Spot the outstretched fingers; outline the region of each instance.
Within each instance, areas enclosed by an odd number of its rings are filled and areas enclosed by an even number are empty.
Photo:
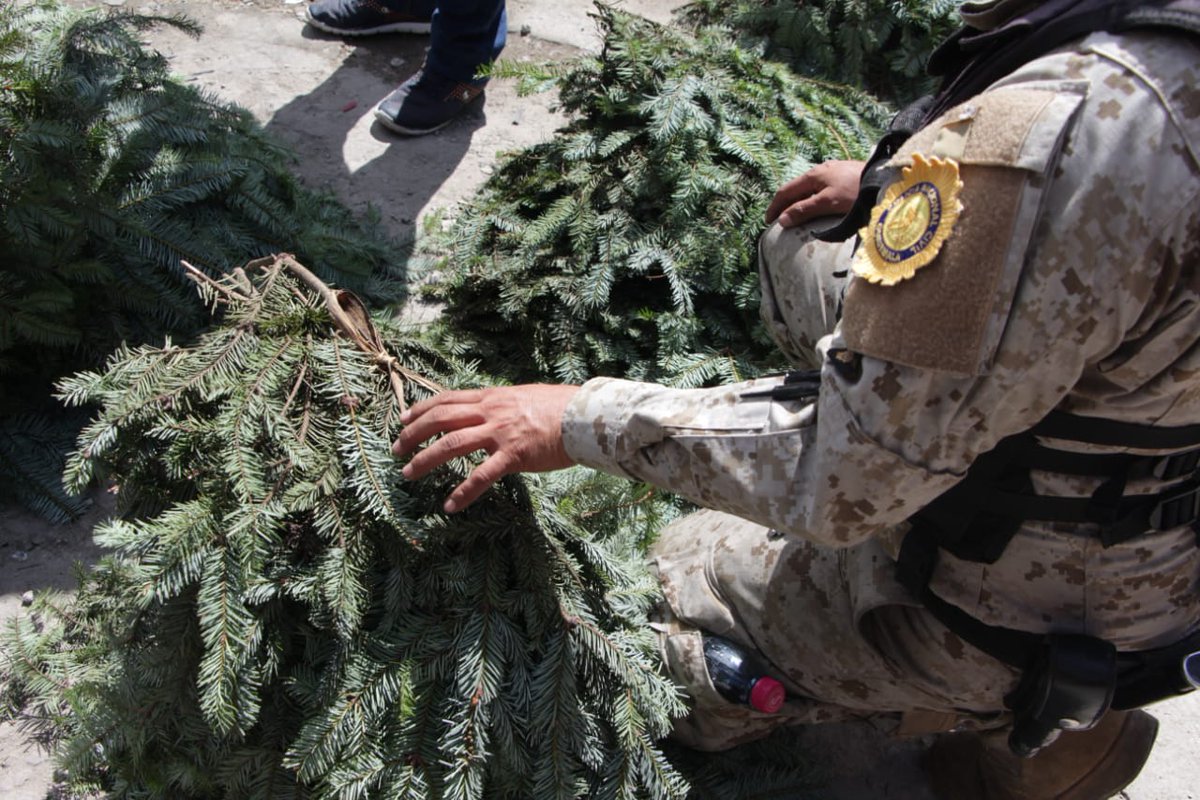
[[[468,428],[453,430],[446,433],[423,449],[415,453],[401,471],[407,479],[414,480],[423,477],[438,467],[454,458],[465,456],[480,450],[490,453],[494,452],[497,445],[484,426],[476,426]]]
[[[393,445],[393,453],[400,457],[410,454],[422,443],[439,434],[480,425],[486,421],[479,402],[479,391],[455,392],[442,393],[413,405],[401,415],[400,420],[404,427]]]

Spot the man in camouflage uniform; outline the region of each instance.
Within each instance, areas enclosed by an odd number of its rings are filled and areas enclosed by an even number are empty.
[[[760,251],[765,319],[783,348],[798,361],[818,355],[821,387],[817,399],[771,397],[781,377],[710,389],[683,390],[613,379],[594,379],[581,387],[535,386],[447,393],[411,408],[395,451],[404,456],[438,433],[446,434],[413,457],[404,474],[417,478],[449,458],[483,448],[490,456],[446,502],[450,512],[470,502],[503,474],[581,464],[665,487],[709,508],[665,528],[652,553],[670,606],[659,620],[667,665],[696,701],[676,733],[691,745],[715,750],[764,734],[779,725],[879,716],[895,720],[900,733],[1002,728],[1010,722],[1005,701],[1021,672],[977,650],[939,623],[895,578],[895,561],[912,515],[959,482],[977,457],[1056,410],[1158,427],[1200,423],[1200,48],[1188,37],[1148,31],[1091,34],[1032,61],[922,127],[890,160],[900,172],[881,198],[860,247],[813,242],[800,220],[844,209],[849,193],[819,172],[782,189]],[[1187,524],[1106,546],[1068,524],[1026,521],[993,565],[942,555],[928,587],[939,597],[987,624],[1025,631],[1082,633],[1110,641],[1121,651],[1147,650],[1180,640],[1200,626],[1200,547]],[[1154,721],[1145,713],[1111,713],[1091,731],[1067,735],[1033,759],[1018,761],[986,737],[949,742],[934,765],[934,784],[949,797],[1109,797],[1134,778],[1153,742]],[[789,691],[782,712],[769,716],[725,701],[707,680],[699,632],[720,634],[758,650]],[[1033,472],[1038,494],[1088,496],[1101,478]],[[1030,4],[1004,1],[964,6],[966,23],[985,31]],[[935,187],[941,204],[933,221],[903,206],[919,185]],[[1162,485],[1152,477],[1130,484],[1127,493],[1151,493]]]

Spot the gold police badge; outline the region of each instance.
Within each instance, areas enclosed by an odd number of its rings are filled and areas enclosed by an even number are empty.
[[[912,277],[916,271],[933,260],[952,231],[962,209],[959,194],[963,185],[959,177],[958,164],[952,159],[926,158],[914,153],[913,165],[902,170],[901,179],[887,188],[881,201],[873,208],[870,224],[859,231],[862,243],[852,263],[853,272],[868,281],[888,286]]]

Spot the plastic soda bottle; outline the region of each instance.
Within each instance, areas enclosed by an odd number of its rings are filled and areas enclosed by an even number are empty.
[[[760,712],[777,713],[786,699],[786,690],[780,682],[766,674],[766,670],[761,663],[742,646],[722,637],[706,634],[703,638],[704,655],[710,678],[718,692],[729,701],[747,705]]]

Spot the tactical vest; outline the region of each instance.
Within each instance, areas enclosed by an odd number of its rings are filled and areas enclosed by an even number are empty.
[[[1106,546],[1190,524],[1200,532],[1200,425],[1166,428],[1054,412],[1032,429],[1004,440],[973,463],[964,480],[914,515],[897,561],[897,578],[940,621],[969,644],[1023,671],[1019,687],[1005,700],[1015,717],[1009,745],[1017,755],[1030,756],[1057,737],[1061,730],[1092,728],[1109,708],[1134,708],[1200,687],[1200,630],[1174,645],[1150,651],[1120,652],[1108,641],[1076,634],[1039,634],[987,625],[933,594],[928,585],[942,549],[968,561],[994,563],[1025,520],[1085,523]],[[931,56],[930,72],[944,76],[940,92],[917,101],[898,113],[864,169],[857,201],[843,221],[816,236],[826,241],[845,241],[867,224],[881,189],[896,179],[895,171],[884,165],[913,133],[1026,63],[1097,30],[1118,33],[1147,27],[1200,36],[1200,0],[1137,2],[1127,0],[1049,0],[989,33],[962,28]],[[1100,485],[1091,497],[1074,498],[1037,495],[1029,475],[1033,470],[1100,478]],[[1125,496],[1128,482],[1153,477],[1169,485],[1155,495]],[[1040,443],[1047,439],[1096,445],[1114,451],[1084,453],[1055,449]],[[777,391],[790,395],[813,390],[812,376],[796,374]],[[1174,454],[1159,456],[1136,456],[1117,451],[1130,448]]]

